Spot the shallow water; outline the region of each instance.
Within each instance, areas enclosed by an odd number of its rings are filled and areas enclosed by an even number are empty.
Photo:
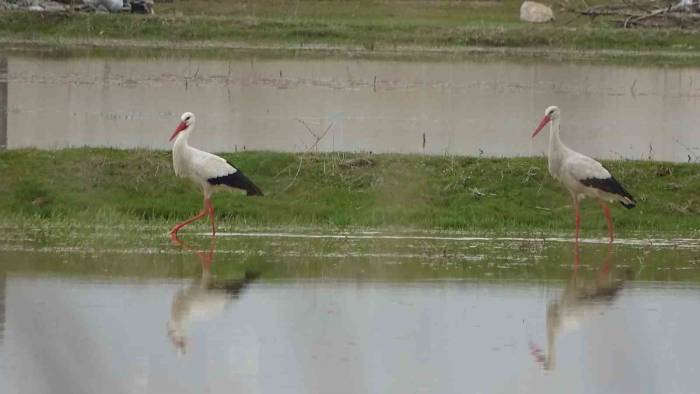
[[[577,258],[571,243],[525,239],[495,240],[460,237],[368,237],[363,233],[341,238],[286,237],[278,234],[219,237],[215,244],[205,237],[188,234],[185,247],[170,246],[162,235],[145,241],[151,249],[115,246],[110,251],[80,247],[68,250],[27,239],[0,236],[0,392],[64,393],[97,392],[185,393],[190,392],[310,393],[617,392],[654,393],[682,393],[696,391],[700,294],[700,256],[696,249],[669,244],[622,243],[611,247],[595,243],[581,244]]]
[[[692,68],[638,67],[544,62],[519,63],[512,61],[407,61],[291,58],[285,59],[260,58],[247,54],[230,61],[165,58],[131,59],[98,59],[90,58],[40,59],[11,55],[5,58],[7,72],[0,65],[0,110],[6,88],[7,111],[0,113],[7,123],[6,136],[0,128],[0,145],[4,143],[10,148],[86,146],[169,148],[168,137],[177,124],[180,113],[193,110],[198,116],[198,129],[191,143],[208,150],[229,151],[246,149],[289,151],[358,151],[505,156],[539,155],[545,153],[547,136],[531,141],[530,135],[548,105],[558,104],[563,112],[563,138],[574,148],[595,157],[680,161],[700,161],[700,140],[695,128],[700,96],[700,70]]]

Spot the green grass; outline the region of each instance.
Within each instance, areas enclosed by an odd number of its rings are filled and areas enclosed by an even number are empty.
[[[357,154],[299,154],[264,152],[242,152],[223,156],[235,163],[267,193],[263,198],[249,198],[239,194],[219,193],[213,198],[222,227],[232,229],[242,226],[281,227],[408,229],[423,230],[433,229],[499,233],[571,232],[573,214],[567,194],[548,174],[545,158],[483,159],[470,157],[403,155],[390,154],[370,156],[375,165],[360,167],[346,167],[347,160],[364,156]],[[106,225],[123,222],[149,224],[165,230],[176,221],[192,216],[201,208],[201,193],[187,181],[176,178],[172,172],[169,151],[90,149],[51,150],[13,150],[0,152],[0,213],[9,227],[31,219],[88,225]],[[634,161],[614,161],[604,163],[638,200],[639,206],[631,211],[614,204],[613,213],[617,229],[624,233],[680,233],[697,235],[700,230],[700,197],[700,167],[696,164],[680,164]],[[582,236],[606,236],[605,221],[597,204],[588,201],[583,208]]]
[[[158,16],[67,14],[54,15],[22,12],[0,12],[0,34],[5,40],[26,39],[58,45],[70,39],[117,39],[117,46],[131,46],[136,42],[163,41],[181,44],[191,42],[206,47],[229,44],[233,42],[267,46],[299,46],[319,44],[359,49],[369,52],[405,46],[419,48],[462,48],[473,46],[508,48],[539,48],[576,50],[591,49],[618,49],[628,51],[660,51],[687,54],[698,62],[695,48],[700,48],[700,37],[695,31],[676,29],[622,29],[602,20],[579,17],[553,6],[558,14],[557,22],[545,24],[530,24],[519,21],[520,0],[438,2],[360,1],[183,1],[157,4]]]

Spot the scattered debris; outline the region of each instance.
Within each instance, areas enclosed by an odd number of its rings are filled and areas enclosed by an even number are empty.
[[[47,198],[43,197],[38,197],[32,201],[31,204],[36,207],[40,208],[46,205],[49,201]]]
[[[675,191],[680,190],[684,187],[681,184],[673,182],[671,182],[665,185],[665,189],[668,190]]]
[[[376,163],[373,159],[369,158],[357,158],[353,159],[347,160],[338,164],[342,168],[349,168],[366,167],[370,167],[375,165]]]
[[[554,14],[551,8],[544,4],[532,1],[524,1],[521,6],[520,11],[520,19],[527,22],[540,23],[548,22],[554,20]]]
[[[474,199],[479,199],[486,196],[486,194],[480,191],[478,188],[475,187],[470,190]]]
[[[526,177],[523,179],[523,183],[527,183],[530,179],[537,176],[538,174],[539,168],[534,166],[530,166],[527,171]]]
[[[656,170],[656,176],[659,177],[669,176],[673,175],[673,172],[671,168],[670,167],[662,166],[658,166]]]
[[[598,4],[591,6],[582,0],[579,5],[574,5],[569,1],[565,0],[562,7],[572,12],[593,18],[603,17],[611,20],[615,23],[625,28],[640,27],[676,27],[687,28],[700,26],[700,9],[698,0],[682,0],[676,3],[658,0],[626,0],[620,2]]]
[[[154,0],[61,0],[57,1],[51,0],[0,0],[0,10],[24,10],[49,13],[74,11],[111,13],[118,12],[124,12],[148,14],[153,14],[154,10],[153,6]]]
[[[23,10],[47,12],[60,12],[69,10],[70,6],[56,1],[46,0],[47,1],[37,0],[0,0],[0,10]]]

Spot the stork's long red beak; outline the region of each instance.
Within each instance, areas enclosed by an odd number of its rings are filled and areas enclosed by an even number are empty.
[[[171,141],[182,131],[187,128],[187,124],[183,121],[181,121],[171,136],[169,140]]]
[[[547,124],[551,121],[551,118],[547,115],[546,114],[538,126],[535,130],[532,135],[532,138],[534,138],[544,127]]]

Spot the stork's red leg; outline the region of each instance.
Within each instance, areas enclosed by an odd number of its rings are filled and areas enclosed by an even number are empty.
[[[173,242],[177,242],[177,232],[183,227],[195,221],[200,219],[206,215],[208,211],[208,209],[205,202],[205,205],[201,211],[195,216],[183,222],[177,224],[170,230],[169,234]]]
[[[574,197],[575,215],[576,215],[575,220],[575,240],[576,244],[578,244],[580,228],[580,217],[579,204],[578,200]]]
[[[205,202],[205,206],[207,207],[212,227],[212,236],[216,235],[215,214],[214,208],[212,203],[211,203],[210,199],[206,199]]]
[[[608,242],[612,243],[614,238],[614,231],[613,226],[610,209],[609,208],[604,202],[600,202],[600,206],[603,208],[604,212],[607,222],[609,233],[609,237],[610,241]]]

